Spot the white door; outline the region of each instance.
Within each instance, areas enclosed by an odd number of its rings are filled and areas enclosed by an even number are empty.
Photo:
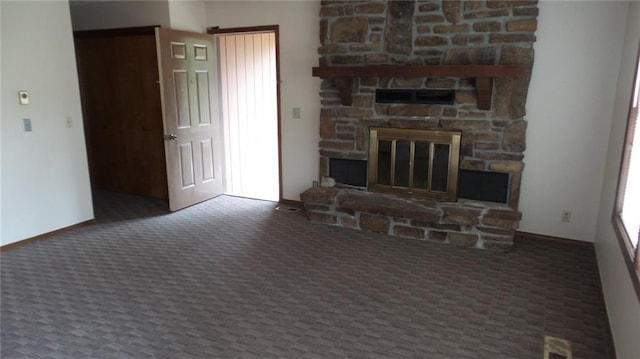
[[[219,118],[217,70],[216,66],[217,58],[213,36],[167,29],[156,28],[156,36],[163,119],[165,138],[165,153],[167,168],[170,210],[175,211],[223,193],[222,153],[223,147]]]

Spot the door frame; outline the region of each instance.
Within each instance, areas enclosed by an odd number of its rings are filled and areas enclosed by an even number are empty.
[[[276,109],[278,154],[278,179],[279,203],[283,203],[292,202],[292,204],[297,204],[298,202],[283,199],[282,165],[282,142],[281,99],[281,92],[280,83],[281,85],[280,70],[279,43],[279,25],[266,25],[264,26],[241,27],[227,28],[223,28],[211,27],[207,28],[207,34],[214,35],[236,33],[263,32],[270,31],[274,32],[275,36],[276,80]]]

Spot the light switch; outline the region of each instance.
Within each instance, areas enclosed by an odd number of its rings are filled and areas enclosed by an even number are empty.
[[[18,93],[19,97],[19,101],[21,105],[28,105],[29,103],[29,95],[28,91],[19,91]]]
[[[32,126],[31,119],[23,119],[23,124],[24,132],[31,132],[32,130]]]

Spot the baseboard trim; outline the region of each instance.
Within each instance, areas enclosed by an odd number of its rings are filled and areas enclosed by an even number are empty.
[[[594,247],[594,243],[561,237],[551,236],[533,233],[527,232],[516,231],[515,238],[520,238],[530,240],[547,241],[566,244],[576,245],[581,246]]]
[[[13,249],[31,244],[35,242],[55,236],[84,226],[91,225],[96,223],[96,219],[93,219],[82,222],[56,230],[39,235],[22,240],[2,246],[0,246],[0,254],[5,252]]]

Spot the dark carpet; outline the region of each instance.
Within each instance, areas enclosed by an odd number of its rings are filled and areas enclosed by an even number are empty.
[[[518,240],[512,252],[504,253],[437,244],[309,223],[300,212],[276,211],[274,203],[223,196],[169,215],[164,201],[102,192],[95,193],[97,223],[1,254],[1,358],[431,358],[542,359],[545,334],[571,340],[574,358],[609,358],[610,352],[606,318],[593,247],[544,241]]]

